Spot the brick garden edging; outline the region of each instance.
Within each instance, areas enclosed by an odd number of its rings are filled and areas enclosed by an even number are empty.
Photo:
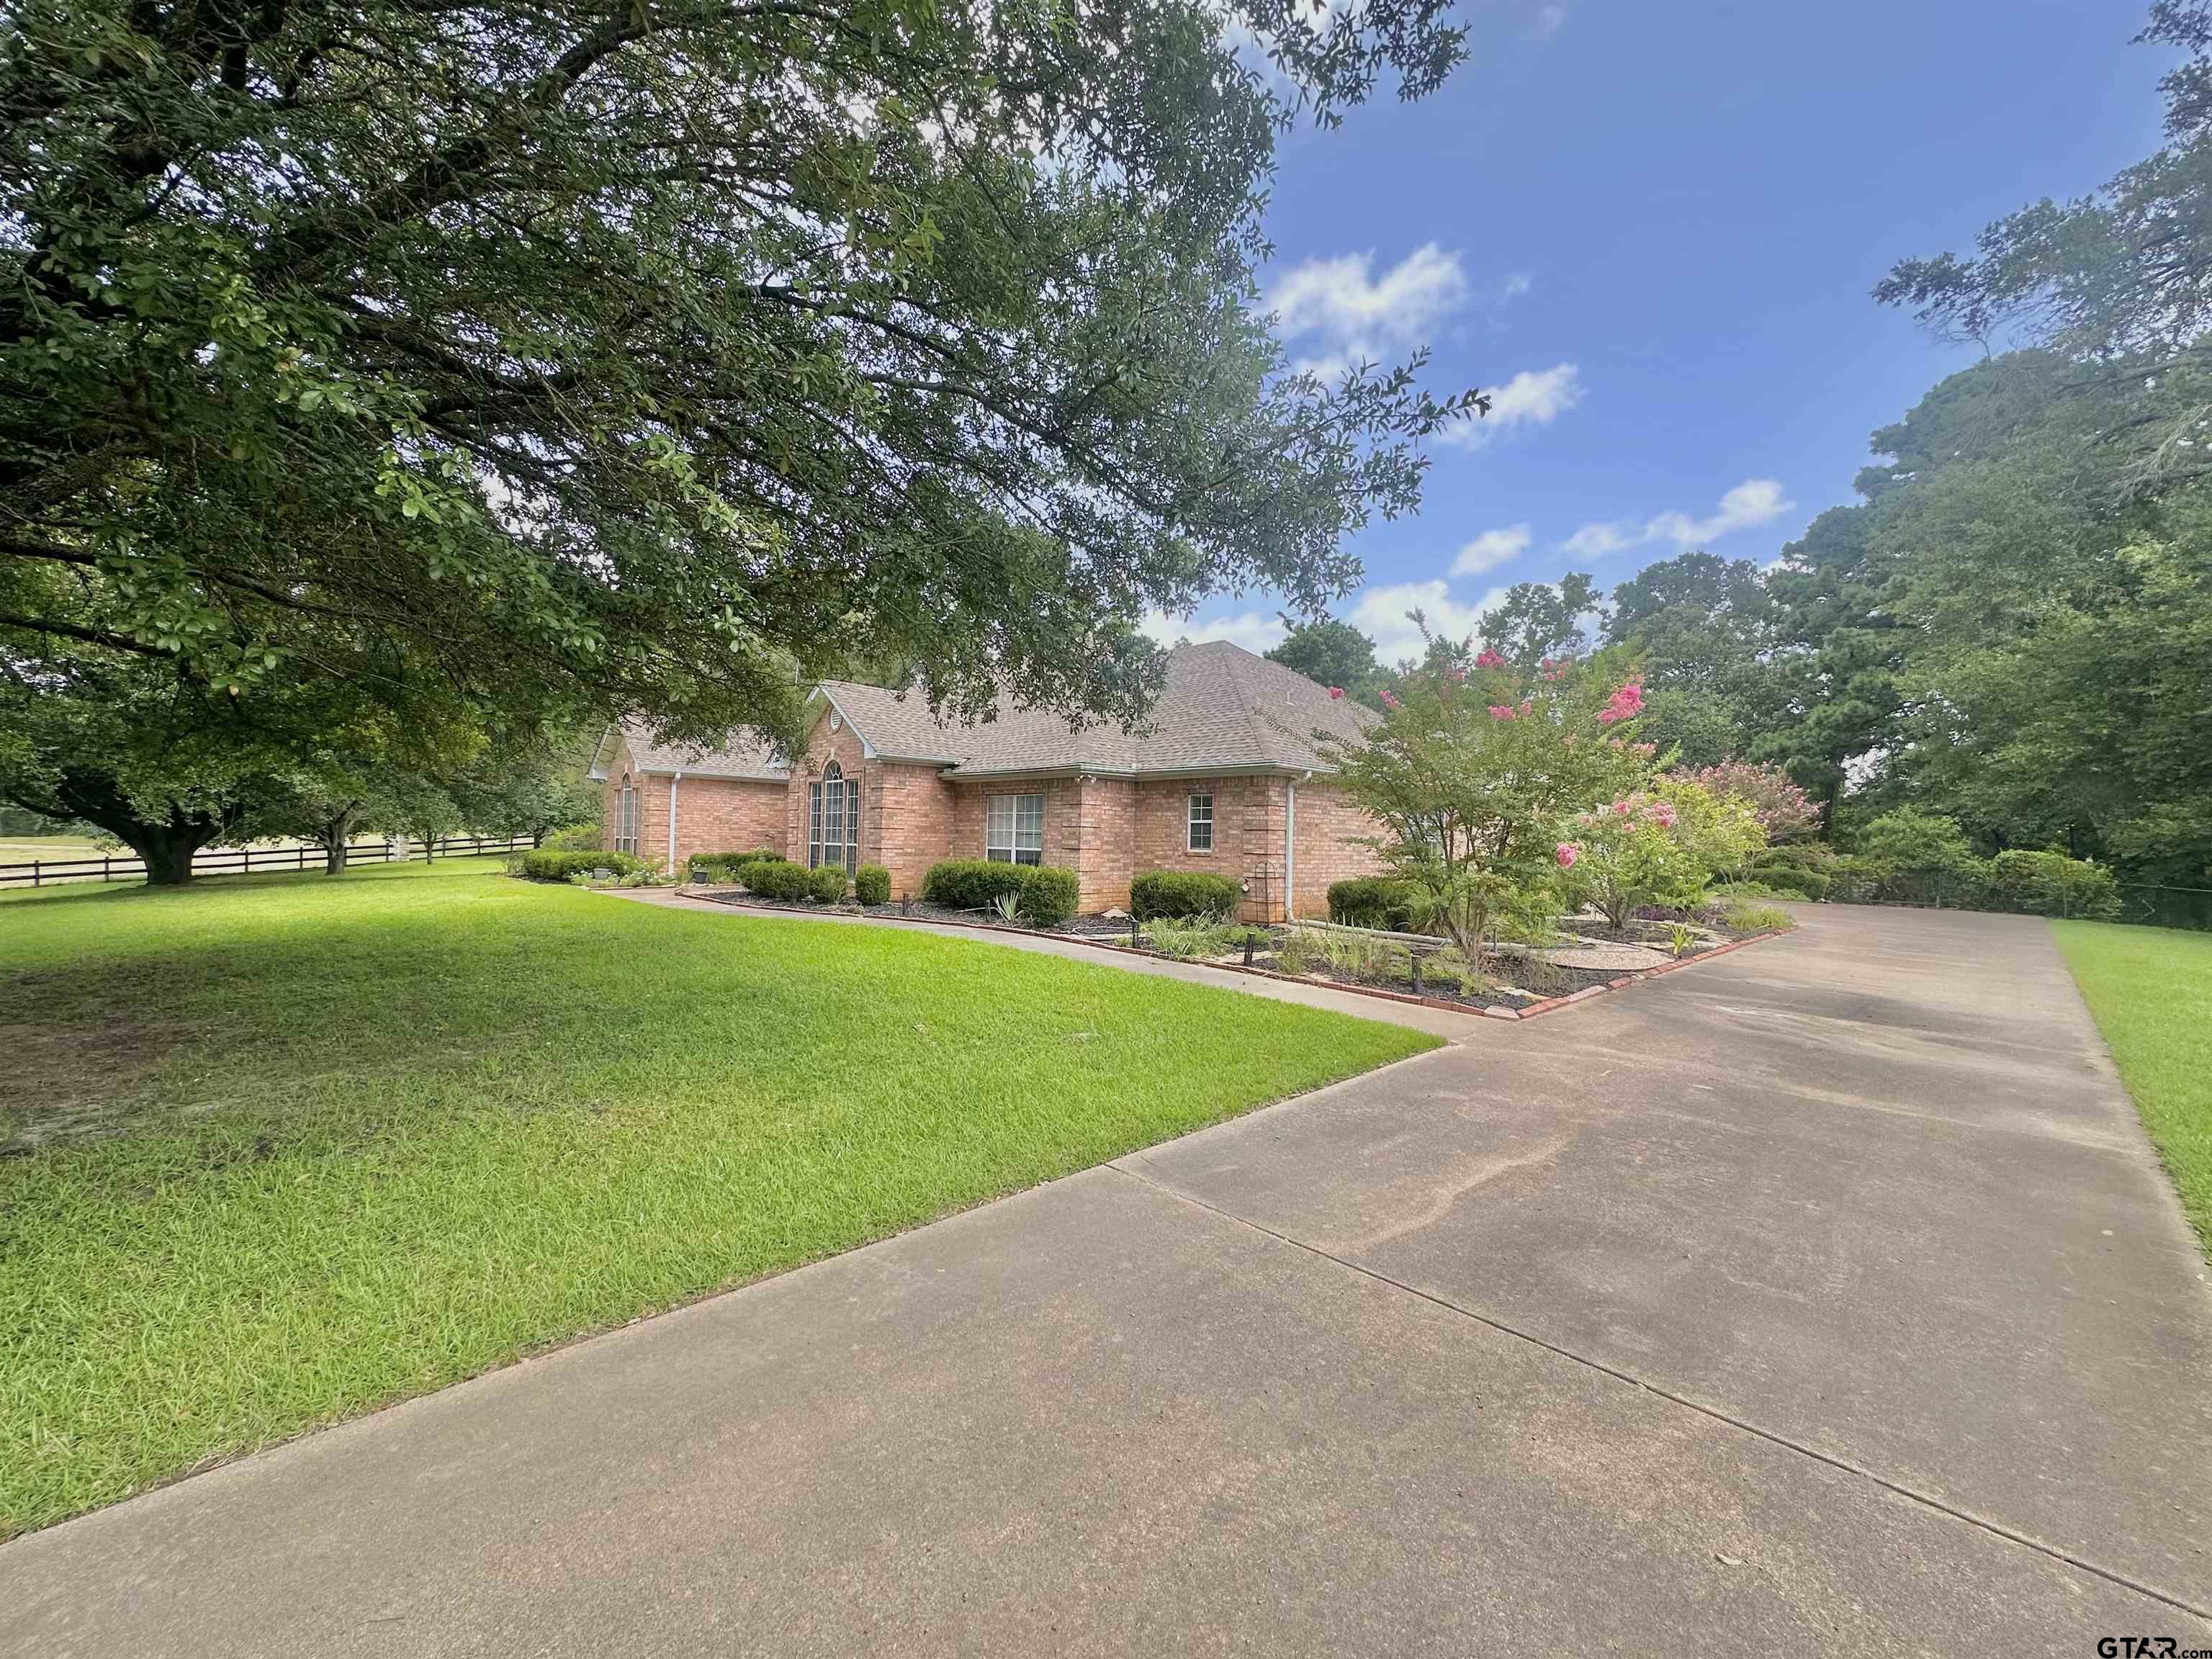
[[[1511,1018],[1526,1019],[1594,998],[1608,991],[1625,989],[1644,980],[1694,967],[1701,963],[1754,944],[1786,936],[1778,930],[1747,936],[1681,959],[1671,961],[1634,975],[1616,978],[1602,985],[1592,985],[1563,997],[1545,1000],[1510,1013]]]
[[[1686,969],[1745,946],[1786,936],[1778,931],[1748,936],[1680,959],[1516,1009],[1495,1006],[1474,1008],[1466,1003],[1333,981],[1322,981],[1241,963],[1194,963],[1191,965],[1462,1014],[1516,1022],[1594,999],[1609,990],[1625,989],[1642,981]],[[867,921],[942,927],[1054,939],[1154,962],[1173,962],[1179,959],[1119,944],[1110,938],[1048,933],[987,921],[968,921],[948,918],[869,914],[858,918]],[[784,915],[808,915],[792,907],[759,904],[735,897],[708,897],[678,888],[679,895],[740,909],[760,909]]]

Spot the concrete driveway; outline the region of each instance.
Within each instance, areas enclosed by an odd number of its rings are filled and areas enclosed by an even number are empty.
[[[2212,1295],[2200,1256],[2042,924],[2024,920],[1820,908],[1796,935],[1321,1093],[286,1447],[0,1549],[0,1651],[24,1654],[1418,1653],[1581,1650],[2093,1653],[2103,1634],[2172,1635],[2182,1650],[2212,1644]]]

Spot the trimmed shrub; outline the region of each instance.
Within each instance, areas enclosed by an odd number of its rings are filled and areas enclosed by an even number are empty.
[[[1330,920],[1341,924],[1404,932],[1411,932],[1411,884],[1398,878],[1372,876],[1350,878],[1331,884],[1326,894]]]
[[[815,868],[810,872],[809,889],[811,896],[818,902],[830,903],[842,902],[848,889],[848,876],[841,866],[824,865]]]
[[[634,854],[613,852],[535,849],[521,855],[520,873],[530,879],[563,883],[576,876],[588,876],[597,870],[606,870],[617,876],[627,876],[645,869],[646,861]]]
[[[886,867],[865,864],[859,868],[854,879],[854,892],[858,902],[864,905],[882,905],[889,902],[890,896],[890,876]]]
[[[1042,927],[1060,927],[1075,915],[1079,901],[1079,884],[1076,871],[1060,866],[1043,866],[1024,867],[1025,880],[1022,891],[1021,915],[1033,925]]]
[[[1018,914],[1036,927],[1056,927],[1073,915],[1079,898],[1076,872],[1057,866],[1029,866],[985,860],[956,860],[933,865],[926,876],[921,896],[926,902],[957,910],[991,910],[1002,893],[1019,896]]]
[[[720,852],[696,855],[694,862],[710,863],[734,869],[745,864],[767,861],[781,861],[782,855],[767,848],[760,848],[744,851]]]
[[[1243,898],[1242,884],[1234,878],[1195,872],[1155,870],[1138,873],[1131,882],[1131,911],[1139,921],[1160,917],[1233,916]]]
[[[1830,876],[1818,870],[1790,865],[1760,862],[1747,871],[1746,879],[1782,895],[1816,901],[1826,898],[1832,884]]]
[[[746,890],[759,897],[781,902],[797,902],[811,892],[811,873],[804,866],[780,859],[749,862],[738,876]]]
[[[933,866],[926,874],[921,896],[927,902],[954,909],[988,910],[1000,893],[1023,891],[1027,866],[986,860],[967,859],[944,861]]]

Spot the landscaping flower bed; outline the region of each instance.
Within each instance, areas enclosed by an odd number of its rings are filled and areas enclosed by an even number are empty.
[[[1503,943],[1486,950],[1477,969],[1453,945],[1432,938],[1310,922],[1248,925],[1208,917],[1139,921],[1123,915],[1076,915],[1046,927],[1005,918],[987,908],[960,908],[915,900],[872,905],[776,900],[729,886],[687,889],[695,896],[746,907],[882,921],[933,923],[1064,939],[1147,956],[1321,984],[1362,994],[1510,1017],[1548,1007],[1594,989],[1620,986],[1793,925],[1786,914],[1769,908],[1714,903],[1698,910],[1634,917],[1615,928],[1594,912],[1560,919],[1555,938],[1535,943]]]

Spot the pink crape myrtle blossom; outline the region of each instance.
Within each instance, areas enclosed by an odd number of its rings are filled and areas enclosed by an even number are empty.
[[[1494,649],[1486,649],[1474,658],[1474,666],[1483,669],[1500,669],[1507,666],[1505,659]]]
[[[1345,694],[1343,688],[1340,686],[1333,686],[1328,689],[1328,695],[1333,701],[1341,700]]]
[[[1571,869],[1580,855],[1580,849],[1574,843],[1562,842],[1556,847],[1555,856],[1560,869]]]
[[[1500,720],[1510,720],[1516,718],[1516,711],[1511,706],[1493,704],[1488,706],[1488,712],[1493,719]]]
[[[1614,692],[1605,707],[1596,715],[1599,724],[1609,726],[1635,717],[1642,712],[1643,695],[1640,683],[1632,678]]]
[[[1819,808],[1780,767],[1741,761],[1731,761],[1700,769],[1677,774],[1716,796],[1740,800],[1747,805],[1771,842],[1783,842],[1810,834],[1819,822]]]
[[[1392,692],[1386,689],[1378,692],[1379,699],[1386,709],[1396,709],[1401,706],[1401,702]]]

